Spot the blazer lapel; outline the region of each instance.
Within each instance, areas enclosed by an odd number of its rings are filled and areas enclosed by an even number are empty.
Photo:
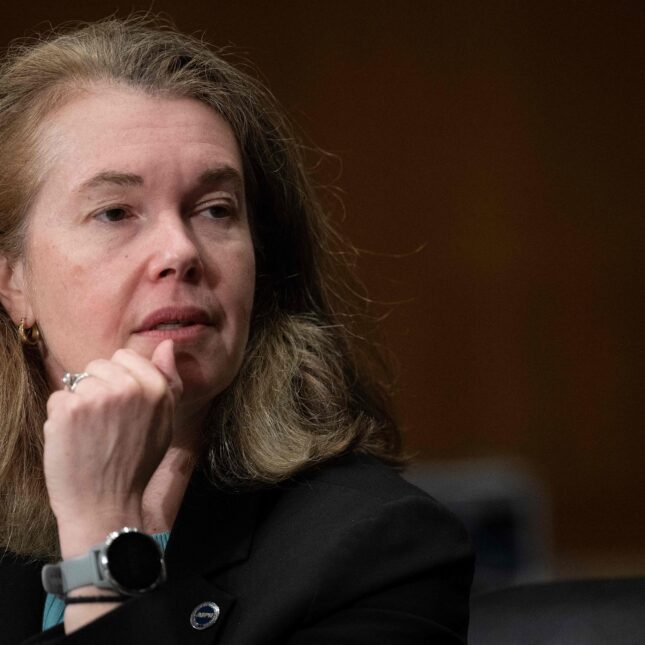
[[[166,561],[169,577],[180,574],[181,569],[203,574],[216,573],[244,560],[248,557],[255,529],[262,515],[268,499],[268,493],[265,489],[246,492],[231,492],[219,490],[206,479],[205,475],[199,472],[192,479],[179,512],[166,549]]]

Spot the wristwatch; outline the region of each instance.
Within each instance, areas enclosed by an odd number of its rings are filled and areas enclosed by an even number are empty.
[[[73,589],[84,586],[93,585],[99,588],[112,590],[121,594],[136,595],[151,591],[166,579],[165,565],[161,548],[153,538],[135,528],[125,527],[108,535],[104,543],[93,546],[86,555],[64,560],[55,564],[46,564],[42,570],[42,581],[44,589],[48,592],[62,597]]]

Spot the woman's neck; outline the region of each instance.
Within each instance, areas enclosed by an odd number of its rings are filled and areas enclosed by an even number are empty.
[[[142,503],[143,529],[146,533],[159,533],[168,531],[172,528],[197,460],[196,453],[183,447],[176,447],[171,445],[159,466],[153,475],[145,490]]]
[[[204,425],[205,415],[194,416],[177,419],[172,441],[166,453],[149,482],[144,493],[142,504],[144,531],[148,533],[157,533],[169,531],[173,526],[187,487],[199,457],[202,441],[202,429]]]

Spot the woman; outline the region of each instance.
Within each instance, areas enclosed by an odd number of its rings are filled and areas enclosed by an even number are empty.
[[[2,326],[0,455],[1,537],[5,552],[0,569],[3,643],[200,643],[457,643],[465,640],[472,557],[461,526],[432,500],[404,482],[387,466],[400,463],[399,436],[388,414],[383,393],[369,377],[346,303],[346,287],[333,233],[312,190],[292,133],[268,92],[192,38],[138,20],[108,20],[12,50],[0,74],[0,319]]]

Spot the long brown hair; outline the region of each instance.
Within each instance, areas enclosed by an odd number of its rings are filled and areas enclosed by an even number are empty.
[[[256,289],[250,336],[243,364],[233,383],[214,401],[203,462],[215,482],[236,487],[278,482],[311,465],[351,449],[366,451],[397,465],[401,454],[400,436],[388,410],[388,398],[379,361],[355,323],[364,315],[347,262],[346,250],[315,193],[292,128],[271,94],[253,77],[237,69],[203,43],[153,19],[133,18],[86,24],[11,48],[0,71],[0,253],[11,261],[23,255],[29,207],[39,188],[38,128],[44,116],[78,91],[104,84],[132,87],[152,95],[195,98],[209,105],[227,120],[236,136],[242,154],[257,262]],[[0,544],[18,553],[51,558],[57,552],[55,524],[47,500],[42,465],[42,429],[49,392],[38,350],[22,346],[8,313],[0,305]]]

